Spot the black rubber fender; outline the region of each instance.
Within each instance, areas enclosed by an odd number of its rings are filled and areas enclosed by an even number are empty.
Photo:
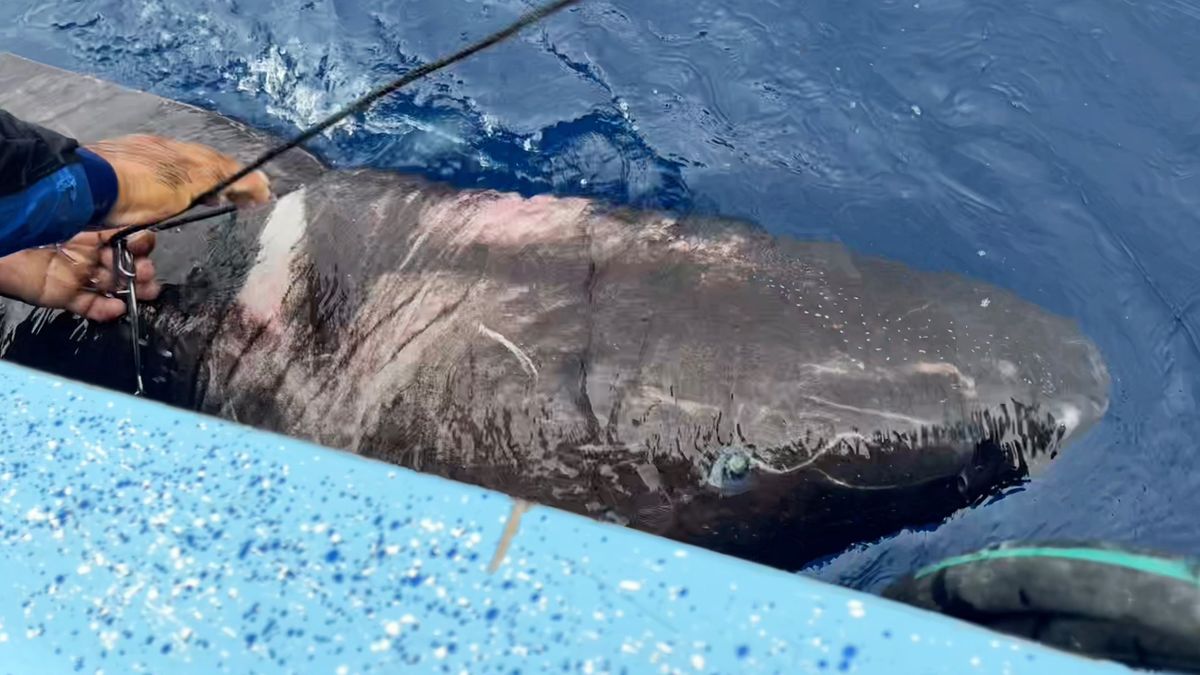
[[[1115,661],[1137,668],[1200,673],[1200,565],[1197,561],[1093,543],[1013,544],[1009,543],[941,561],[896,582],[884,591],[884,597],[1081,655]]]

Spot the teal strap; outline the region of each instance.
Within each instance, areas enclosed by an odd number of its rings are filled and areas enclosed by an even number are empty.
[[[1080,548],[1031,547],[988,550],[950,558],[920,569],[914,576],[918,579],[933,574],[941,570],[960,565],[991,560],[1015,558],[1053,558],[1075,560],[1129,568],[1141,572],[1175,579],[1200,587],[1200,577],[1193,566],[1184,561],[1164,559],[1150,556],[1111,550]]]

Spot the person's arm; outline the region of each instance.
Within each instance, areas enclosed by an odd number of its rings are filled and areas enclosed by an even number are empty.
[[[116,230],[83,232],[89,228],[139,225],[156,222],[182,211],[193,199],[242,168],[234,159],[206,146],[146,135],[130,136],[81,147],[75,140],[0,111],[0,294],[39,306],[64,309],[100,322],[117,318],[124,313],[124,301],[107,295],[113,290],[112,252],[106,242]],[[155,244],[152,233],[130,240],[130,252],[134,254],[139,298],[150,300],[158,294],[153,265],[148,257]],[[254,172],[225,191],[220,198],[241,205],[266,203],[271,197],[268,179],[262,172]],[[58,248],[38,248],[57,243]]]

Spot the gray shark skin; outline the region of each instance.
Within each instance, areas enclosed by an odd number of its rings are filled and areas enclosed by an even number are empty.
[[[307,166],[292,170],[305,185],[268,206],[213,225],[161,236],[168,287],[146,313],[146,373],[152,398],[465,482],[768,564],[792,568],[851,544],[932,522],[1033,475],[1093,425],[1108,408],[1109,377],[1098,351],[1072,324],[1000,289],[951,274],[922,273],[893,262],[854,254],[837,244],[773,238],[750,224],[631,211],[583,200],[458,190],[412,177],[366,170],[330,171]],[[113,387],[127,387],[133,375],[112,353],[126,354],[127,327],[80,327],[70,316],[35,317],[8,325],[6,358]],[[175,108],[148,113],[178,138],[244,147],[224,118],[188,109],[192,125],[169,126]],[[47,70],[44,78],[83,78]]]

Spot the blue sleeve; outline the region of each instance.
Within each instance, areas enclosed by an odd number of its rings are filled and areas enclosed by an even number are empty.
[[[88,227],[102,224],[116,200],[117,192],[117,180],[112,168],[97,156],[81,148],[76,153],[79,161],[70,163],[20,191],[0,197],[0,257],[28,248],[66,241]]]

